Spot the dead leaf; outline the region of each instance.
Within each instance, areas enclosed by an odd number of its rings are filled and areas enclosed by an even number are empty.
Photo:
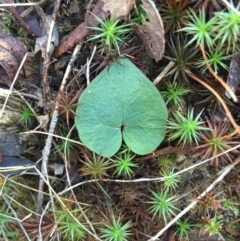
[[[225,231],[234,236],[236,236],[240,237],[240,232],[236,229],[233,228],[228,225],[226,225],[224,226],[225,230]]]
[[[18,156],[25,151],[25,150],[27,146],[27,140],[25,141],[21,136],[14,133],[12,133],[8,131],[0,131],[0,148],[4,153],[5,156]]]
[[[16,38],[12,36],[3,36],[5,37],[0,37],[0,74],[1,72],[0,79],[0,83],[9,84],[10,84],[10,82],[14,77],[22,60],[27,51],[26,47],[21,41]]]
[[[47,56],[45,56],[46,52],[47,43],[48,41],[50,28],[52,20],[52,16],[51,15],[47,16],[45,14],[40,6],[36,6],[36,9],[39,16],[41,16],[42,22],[42,36],[36,38],[35,49],[34,51],[35,53],[39,51],[40,50],[42,51],[42,55],[43,59],[46,59]],[[56,26],[54,26],[53,32],[51,40],[50,53],[52,53],[56,45],[57,47],[59,43],[59,39],[58,32]]]
[[[5,75],[3,81],[0,76],[0,83],[3,83],[8,84],[10,79],[11,81],[14,78],[15,74],[17,71],[19,64],[19,63],[15,57],[9,51],[4,48],[0,47],[0,66],[4,69],[7,74],[9,78],[8,79],[6,83],[6,77]]]
[[[5,37],[0,37],[0,46],[6,49],[12,53],[14,55],[18,62],[21,62],[23,58],[27,51],[27,49],[25,45],[19,40],[16,38],[12,36],[3,36]]]
[[[240,55],[239,53],[235,55],[234,55],[231,60],[229,72],[227,80],[227,84],[231,89],[234,92],[234,94],[240,83]],[[231,96],[230,95],[226,90],[225,94],[230,100]]]
[[[31,15],[33,14],[31,13],[23,17],[21,15],[27,8],[20,6],[19,6],[15,8],[18,14],[19,12],[19,16],[14,15],[17,19],[22,18],[22,22],[21,20],[20,22],[27,31],[34,36],[39,37],[42,35],[42,30],[35,16]]]
[[[41,115],[37,116],[37,119],[39,123],[39,126],[35,128],[35,130],[39,128],[44,129],[45,127],[46,129],[49,121],[49,115],[48,114],[46,115]]]
[[[51,164],[48,166],[54,170],[54,174],[56,175],[60,175],[63,174],[65,166],[62,164],[56,163],[52,163],[54,164]]]
[[[34,167],[37,167],[36,163],[30,160],[29,159],[12,156],[3,156],[2,161],[0,164],[0,173],[6,175],[16,175],[21,173],[25,170],[27,170],[35,173],[36,171]],[[31,167],[33,168],[30,168]]]
[[[136,32],[142,40],[150,57],[156,60],[156,62],[157,62],[162,59],[164,52],[165,48],[165,44],[164,29],[161,17],[153,1],[149,0],[147,1],[149,2],[143,2],[143,7],[147,14],[149,19],[149,21],[145,21],[142,25],[139,25],[135,24],[134,27],[136,31]]]
[[[115,19],[122,17],[124,18],[128,15],[131,8],[134,0],[123,0],[119,1],[113,0],[103,0],[104,4],[103,9],[105,12],[110,11],[111,14],[114,18]]]
[[[8,7],[9,10],[15,17],[19,22],[31,35],[36,36],[41,36],[41,29],[38,22],[36,18],[30,14],[29,14],[26,16],[22,17],[21,15],[27,8],[20,6],[16,7],[10,6],[12,7]],[[15,3],[11,0],[1,0],[1,3]]]

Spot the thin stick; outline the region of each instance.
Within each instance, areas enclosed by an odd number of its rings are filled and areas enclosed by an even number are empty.
[[[87,83],[87,87],[90,83],[90,70],[89,72],[90,68],[90,65],[91,63],[96,50],[96,46],[95,45],[92,53],[92,54],[89,61],[87,58],[87,68],[86,73]]]
[[[52,133],[40,131],[32,130],[33,131],[29,131],[20,133],[21,134],[37,134],[50,135],[50,136],[65,140],[66,141],[70,140],[72,143],[77,143],[75,144],[83,145],[81,142],[66,138],[67,137],[63,137]]]
[[[68,78],[73,65],[76,60],[78,52],[79,52],[82,46],[82,42],[79,42],[76,46],[74,50],[72,55],[65,72],[61,85],[59,90],[62,91],[64,91],[67,81]]]
[[[32,6],[39,5],[45,2],[47,0],[40,0],[39,2],[35,2],[23,3],[6,3],[0,4],[0,7],[9,7],[24,6]],[[2,1],[0,0],[1,3],[5,1]]]
[[[12,83],[11,84],[10,89],[9,89],[7,94],[6,97],[5,101],[2,108],[0,112],[0,119],[1,119],[5,108],[8,100],[13,90],[13,88],[18,77],[19,73],[22,68],[22,67],[25,62],[28,55],[28,54],[27,52],[22,60],[20,65],[14,78]]]
[[[50,29],[49,34],[48,42],[45,55],[46,57],[44,61],[43,74],[43,89],[46,84],[47,84],[48,80],[48,69],[50,61],[50,47],[49,42],[51,42],[53,31],[53,29],[56,18],[57,13],[60,6],[60,0],[56,0],[55,4],[54,5],[53,15]],[[43,149],[42,154],[42,164],[41,168],[42,174],[49,182],[47,168],[49,153],[50,155],[50,151],[52,144],[52,136],[49,135],[46,140],[46,143]],[[40,177],[39,184],[39,191],[37,199],[37,203],[36,212],[40,214],[41,210],[43,199],[43,195],[41,191],[43,190],[44,186],[44,180]],[[53,114],[49,129],[49,132],[52,133],[54,132],[58,119],[58,105],[53,112]],[[52,195],[49,196],[52,197]]]
[[[157,77],[153,82],[154,85],[157,85],[162,79],[163,78],[167,75],[168,71],[173,67],[174,63],[175,62],[171,61],[169,63],[164,69]]]

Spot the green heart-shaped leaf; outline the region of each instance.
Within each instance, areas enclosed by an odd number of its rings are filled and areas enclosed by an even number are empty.
[[[102,156],[109,157],[114,155],[119,149],[123,139],[128,147],[137,154],[143,155],[154,151],[164,138],[166,129],[166,122],[168,114],[166,106],[159,92],[155,87],[148,79],[130,60],[123,58],[113,63],[102,71],[83,92],[80,97],[78,102],[79,104],[76,111],[75,123],[81,140],[86,147]]]

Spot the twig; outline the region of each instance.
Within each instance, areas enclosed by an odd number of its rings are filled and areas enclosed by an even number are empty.
[[[60,92],[64,91],[66,83],[73,65],[76,60],[78,52],[79,52],[82,46],[82,42],[80,42],[76,45],[70,60],[65,72],[63,79],[61,83],[60,89],[59,90]]]
[[[96,51],[96,47],[95,45],[92,53],[92,54],[89,61],[87,58],[86,72],[87,86],[90,84],[90,70],[89,72],[90,68],[90,65],[92,61],[94,55]]]
[[[42,241],[42,230],[41,232],[42,227],[43,219],[50,205],[50,202],[48,202],[43,211],[40,218],[39,222],[38,233],[39,231],[38,241]],[[56,221],[55,216],[54,217],[54,221]]]
[[[52,145],[52,136],[49,135],[46,140],[46,143],[42,152],[42,164],[41,169],[43,176],[47,178],[48,182],[48,173],[47,169],[48,159],[50,153],[50,149]],[[50,45],[48,44],[47,46],[45,55],[46,57],[44,61],[43,68],[43,87],[47,88],[46,87],[46,85],[48,81],[48,69],[50,61]],[[49,36],[48,43],[51,42],[51,38],[52,38],[54,24],[56,20],[57,13],[60,6],[60,0],[56,0],[54,7],[52,19],[51,26],[49,33]],[[36,212],[40,214],[43,200],[43,195],[41,191],[42,191],[44,186],[44,182],[42,178],[40,178],[39,183],[39,191],[37,199],[37,203]],[[57,122],[58,118],[58,108],[56,108],[53,112],[53,114],[49,129],[49,132],[52,133],[54,132]]]
[[[171,61],[169,63],[164,69],[156,78],[153,82],[154,85],[157,85],[167,74],[169,70],[173,67],[174,63],[175,62]]]
[[[4,4],[0,4],[0,7],[9,7],[24,6],[31,6],[40,5],[46,1],[47,0],[41,0],[37,2],[21,3],[5,3],[5,1],[1,0],[0,1],[1,2]]]
[[[71,58],[68,65],[59,90],[58,95],[62,92],[65,88],[66,83],[73,64],[75,62],[77,54],[79,51],[82,45],[81,43],[78,43],[75,48]],[[48,135],[45,146],[43,150],[42,170],[43,177],[47,177],[47,171],[48,157],[50,153],[50,150],[52,145],[53,135]],[[52,115],[52,119],[50,124],[49,133],[53,133],[55,129],[58,120],[59,110],[59,105],[58,101],[56,101],[54,110]],[[43,196],[40,192],[38,196],[37,208],[37,212],[41,212],[40,211],[42,204]],[[44,182],[41,178],[40,180],[39,185],[39,190],[43,191]]]
[[[83,145],[81,142],[66,138],[67,137],[63,137],[49,132],[46,132],[33,130],[31,131],[30,131],[19,133],[22,134],[38,134],[47,135],[53,137],[54,137],[65,140],[66,141],[70,140],[72,143],[77,143],[75,144]]]
[[[60,5],[61,0],[56,0],[55,4],[54,5],[54,9],[53,11],[51,23],[49,29],[49,35],[45,52],[43,56],[45,56],[44,62],[42,66],[42,71],[43,81],[42,79],[43,91],[44,111],[46,112],[47,103],[47,94],[49,89],[48,76],[48,68],[50,64],[51,52],[50,53],[51,46],[51,42],[53,34],[54,26],[56,21],[57,15]],[[41,8],[36,8],[36,10],[40,12],[41,10]],[[48,113],[44,113],[46,114]]]
[[[201,199],[203,197],[215,187],[219,182],[223,180],[223,179],[232,169],[236,165],[239,163],[240,163],[240,157],[238,157],[234,162],[226,167],[221,171],[220,170],[221,175],[202,193],[198,196],[196,201],[193,201],[182,211],[174,218],[162,229],[154,236],[147,241],[153,241],[157,240],[160,236],[161,235],[178,220],[186,213],[197,204],[197,200]]]
[[[10,89],[9,89],[7,94],[6,97],[5,101],[2,108],[0,112],[0,119],[1,119],[5,108],[9,98],[13,90],[13,88],[18,77],[19,73],[22,68],[22,67],[25,62],[28,55],[28,54],[27,52],[22,60],[20,65],[14,78],[12,83],[11,84]]]
[[[163,148],[159,150],[157,150],[150,154],[134,159],[137,161],[141,161],[150,159],[155,158],[161,155],[172,154],[170,153],[183,154],[188,154],[192,153],[192,152],[191,148],[187,147],[179,146],[180,147],[176,147],[168,146],[170,147]]]
[[[48,180],[48,170],[47,172],[48,159],[50,152],[50,151],[52,144],[52,136],[49,135],[46,140],[46,143],[43,149],[42,154],[42,160],[41,171],[44,177],[46,177]],[[44,188],[44,182],[42,178],[40,178],[39,183],[39,191],[37,199],[37,204],[36,211],[37,213],[41,213],[41,209],[43,200],[43,196],[42,192]],[[55,129],[58,119],[58,109],[53,110],[53,114],[50,125],[49,130],[50,133],[53,133]]]

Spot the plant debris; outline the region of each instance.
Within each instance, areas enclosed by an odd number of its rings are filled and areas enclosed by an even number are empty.
[[[165,44],[164,29],[162,20],[160,15],[154,3],[150,0],[147,2],[143,2],[143,7],[147,14],[149,19],[149,21],[145,21],[140,25],[135,24],[134,27],[136,31],[136,32],[142,40],[145,46],[149,56],[154,59],[157,62],[162,59],[165,49]]]
[[[240,83],[240,53],[237,53],[237,54],[233,56],[231,60],[229,72],[227,80],[227,84],[233,91],[235,93]],[[232,98],[226,90],[225,94],[228,98]]]
[[[0,83],[9,84],[13,79],[24,56],[27,52],[27,47],[19,40],[15,37],[11,36],[3,36],[5,37],[0,37],[0,64],[2,68],[2,70],[0,69],[2,73],[0,77]],[[4,73],[5,70],[5,75]]]
[[[126,18],[129,13],[134,1],[136,0],[124,0],[120,1],[110,0],[103,0],[104,3],[103,10],[106,12],[110,11],[112,16],[114,16],[114,19],[122,18]]]

